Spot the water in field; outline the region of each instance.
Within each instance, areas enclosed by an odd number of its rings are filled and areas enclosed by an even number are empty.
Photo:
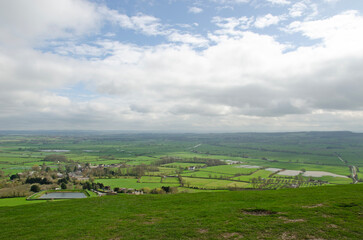
[[[302,174],[302,171],[294,170],[286,170],[282,171],[276,174],[280,175],[291,176],[296,176],[300,174],[301,172]]]
[[[340,175],[328,172],[320,171],[308,171],[304,172],[303,176],[309,177],[309,176],[313,177],[317,177],[330,176],[334,177],[349,178],[346,176]]]
[[[82,198],[86,198],[86,195],[84,193],[78,192],[55,192],[51,193],[46,193],[39,197],[38,199],[69,199]]]
[[[280,171],[283,169],[277,168],[267,168],[264,170],[274,172]]]
[[[260,166],[246,165],[239,165],[234,167],[238,168],[262,168]]]
[[[42,152],[60,152],[58,153],[66,152],[70,152],[70,150],[60,150],[54,149],[56,150],[39,150]]]

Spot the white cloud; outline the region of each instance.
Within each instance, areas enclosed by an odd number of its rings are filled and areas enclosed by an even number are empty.
[[[324,2],[329,3],[335,3],[341,0],[323,0]]]
[[[264,28],[269,26],[278,24],[284,17],[282,16],[274,16],[270,14],[267,14],[267,15],[260,17],[257,18],[254,24],[255,27],[260,28]]]
[[[106,19],[117,24],[121,27],[124,28],[142,32],[143,34],[150,35],[164,35],[166,34],[164,26],[160,23],[160,19],[153,16],[147,15],[140,13],[134,16],[129,16],[125,14],[120,14],[118,11],[103,7],[98,10]]]
[[[251,0],[212,0],[210,1],[216,2],[220,4],[236,4],[247,3]]]
[[[273,4],[280,5],[287,5],[291,4],[291,2],[287,0],[266,0],[269,2]]]
[[[290,31],[295,32],[300,32],[304,35],[312,39],[322,39],[324,44],[328,46],[335,46],[335,50],[334,48],[330,49],[335,52],[342,50],[342,47],[346,51],[349,49],[351,53],[357,52],[362,48],[360,42],[363,42],[363,17],[359,15],[357,11],[347,11],[338,15],[322,20],[309,21],[301,22],[297,21],[290,24],[289,27]]]
[[[190,7],[189,10],[190,13],[194,13],[197,14],[202,12],[203,10],[204,9],[200,8],[193,6],[195,7]]]
[[[303,16],[304,12],[308,9],[308,7],[304,1],[300,2],[298,2],[294,4],[290,9],[289,7],[289,13],[291,17],[299,17]]]
[[[295,21],[287,29],[294,34],[301,34],[311,39],[319,39],[319,43],[286,51],[287,46],[280,43],[273,37],[248,31],[255,19],[247,17],[233,18],[214,17],[213,21],[219,29],[209,35],[217,40],[211,44],[201,35],[182,32],[165,25],[156,17],[141,14],[134,16],[129,16],[82,1],[77,1],[73,4],[86,4],[82,11],[96,15],[91,17],[95,26],[88,25],[87,18],[74,16],[65,9],[63,14],[76,21],[71,24],[69,20],[54,20],[53,16],[36,20],[46,29],[50,29],[48,20],[56,23],[55,33],[49,32],[49,37],[44,30],[36,27],[28,32],[27,44],[11,43],[9,39],[17,39],[16,29],[25,29],[22,15],[9,16],[1,14],[0,75],[0,128],[79,129],[118,129],[199,131],[298,130],[340,130],[342,127],[362,131],[363,109],[363,70],[361,66],[363,61],[363,17],[356,11],[349,11],[323,20]],[[94,34],[102,23],[111,20],[119,26],[149,35],[163,35],[168,43],[144,47],[101,38],[87,43],[78,43],[72,39],[65,42],[54,40],[47,43],[52,52],[37,50],[34,42],[28,39],[51,39],[68,35],[67,29],[71,29],[71,36]],[[74,96],[82,93],[75,86],[83,85],[94,97],[85,99]],[[78,94],[68,95],[59,89],[70,88]],[[42,8],[33,6],[26,15],[32,15]],[[259,26],[265,26],[271,23],[268,19]],[[85,54],[95,58],[79,58]],[[196,50],[194,46],[203,46],[202,50]],[[78,27],[77,18],[82,24]]]
[[[220,29],[215,31],[215,34],[224,35],[241,35],[243,31],[249,29],[253,21],[253,18],[249,18],[244,16],[239,18],[231,17],[225,18],[217,16],[218,17],[213,17],[212,22],[216,24]]]
[[[310,0],[303,0],[298,2],[297,2],[290,7],[289,10],[289,14],[292,18],[305,17],[309,20],[318,15],[318,5]]]
[[[189,44],[200,47],[207,46],[209,41],[203,37],[199,35],[192,35],[187,33],[183,33],[175,32],[168,35],[168,37],[169,41],[173,42],[177,42]]]
[[[0,37],[1,41],[12,42],[13,44],[28,43],[35,43],[40,40],[46,39],[61,38],[80,35],[97,31],[101,24],[101,16],[98,14],[96,5],[82,0],[78,1],[66,0],[62,1],[48,0],[36,0],[32,1],[22,0],[14,1],[0,1]]]

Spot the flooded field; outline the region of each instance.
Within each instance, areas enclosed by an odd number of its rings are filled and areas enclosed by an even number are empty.
[[[45,149],[47,150],[39,150],[42,152],[54,152],[59,153],[66,152],[70,152],[70,150],[51,150]]]
[[[39,197],[38,199],[73,199],[84,198],[88,197],[83,193],[79,192],[54,192],[52,193],[46,193]]]
[[[268,171],[273,172],[281,171],[283,169],[277,168],[267,168],[264,170]]]
[[[330,176],[335,177],[348,178],[347,176],[335,174],[333,173],[322,171],[308,171],[304,172],[303,176],[310,177],[317,177]]]
[[[294,170],[286,170],[282,171],[276,174],[280,175],[291,176],[296,176],[300,174],[301,172],[302,174],[302,171]]]
[[[234,167],[238,168],[261,168],[261,166],[246,165],[241,165],[237,166]]]

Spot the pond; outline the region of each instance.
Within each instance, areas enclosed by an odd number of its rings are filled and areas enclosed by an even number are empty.
[[[37,198],[40,199],[70,199],[83,198],[87,198],[87,197],[84,193],[80,192],[53,192],[51,193],[46,193],[39,197]]]

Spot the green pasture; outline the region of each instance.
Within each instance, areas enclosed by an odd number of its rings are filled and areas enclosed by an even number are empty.
[[[166,183],[179,184],[179,182],[178,178],[174,177],[160,177],[146,176],[142,176],[140,180],[141,183]]]
[[[158,167],[159,171],[155,172],[148,171],[145,173],[146,175],[159,176],[176,175],[175,173],[176,169],[175,168],[163,167]]]
[[[230,174],[230,175],[241,174],[248,175],[259,169],[255,168],[249,168],[237,167],[241,165],[239,164],[235,164],[237,165],[226,165],[214,166],[206,168],[200,169],[200,171],[211,173]]]
[[[151,189],[158,188],[164,186],[179,186],[179,183],[160,183],[160,179],[159,182],[142,182],[138,183],[136,178],[114,178],[112,179],[95,179],[95,182],[103,183],[106,186],[110,186],[112,189],[116,187],[123,188],[127,188],[140,189],[146,187],[150,188]]]
[[[285,169],[288,170],[299,170],[304,169],[307,171],[324,171],[346,176],[350,174],[350,170],[349,170],[348,166],[339,166],[321,165],[311,164],[288,162],[284,163],[280,162],[272,162],[261,160],[256,159],[251,160],[248,160],[249,165],[250,164],[261,166],[268,168],[268,167]]]
[[[363,238],[361,213],[362,211],[363,185],[344,185],[323,187],[266,191],[216,192],[192,194],[183,194],[145,195],[139,196],[127,195],[109,196],[98,198],[91,198],[67,201],[49,201],[36,205],[24,205],[0,208],[0,224],[2,226],[1,239],[115,239],[119,238],[126,239],[243,239],[294,239],[298,240],[307,239],[344,239],[359,240]]]
[[[264,170],[259,170],[255,172],[250,175],[244,176],[240,176],[232,178],[234,180],[245,181],[249,181],[253,178],[257,178],[259,177],[267,179],[273,172]]]
[[[18,197],[16,198],[6,198],[0,199],[0,207],[16,206],[21,205],[32,204],[36,203],[40,203],[43,201],[28,201],[27,202],[26,197]]]
[[[205,164],[192,163],[182,162],[173,162],[175,163],[170,163],[162,165],[162,166],[166,167],[179,168],[186,168],[194,166],[197,167],[202,167],[207,165]]]
[[[237,187],[238,188],[242,188],[246,187],[249,183],[225,180],[209,179],[194,178],[186,177],[182,177],[185,182],[185,186],[193,188],[194,187],[208,189],[224,189]]]
[[[190,177],[209,178],[225,178],[225,177],[229,178],[234,176],[235,175],[224,173],[218,173],[205,171],[201,171],[195,170],[197,171],[190,171],[186,173],[181,174],[184,178],[184,176],[187,177],[189,176]]]
[[[326,176],[322,177],[312,177],[312,179],[318,180],[327,181],[332,184],[348,184],[352,183],[352,179],[350,178],[333,177],[331,176]]]

